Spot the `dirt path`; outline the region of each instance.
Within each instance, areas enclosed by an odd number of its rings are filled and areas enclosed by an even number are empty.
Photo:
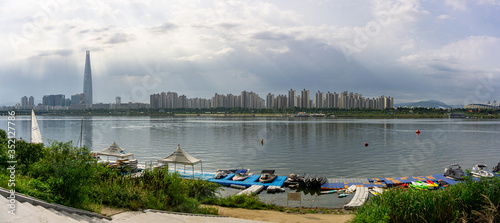
[[[354,217],[354,215],[348,214],[308,214],[288,213],[276,211],[262,210],[250,210],[246,209],[236,208],[216,207],[219,209],[219,214],[223,216],[245,219],[261,221],[291,223],[319,223],[323,222],[328,223],[342,223],[347,221]]]

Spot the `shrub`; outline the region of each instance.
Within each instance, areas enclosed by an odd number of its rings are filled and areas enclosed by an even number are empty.
[[[424,220],[427,222],[444,222],[475,221],[489,217],[493,222],[498,216],[498,209],[500,201],[500,181],[498,178],[475,181],[468,176],[464,181],[448,187],[442,190],[433,191],[423,190],[419,190],[391,189],[378,196],[374,197],[356,211],[356,215],[352,222],[420,222]]]
[[[234,195],[223,198],[215,199],[211,199],[209,200],[209,204],[213,204],[225,207],[235,207],[239,208],[258,209],[279,209],[278,207],[272,204],[267,204],[261,201],[256,194],[251,194],[249,195],[244,194],[240,195]]]

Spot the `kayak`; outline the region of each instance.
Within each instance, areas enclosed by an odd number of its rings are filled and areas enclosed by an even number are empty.
[[[335,190],[330,190],[328,191],[322,191],[319,193],[324,194],[330,194],[338,192]]]
[[[428,180],[426,181],[428,185],[428,189],[431,190],[432,190],[436,189],[440,186],[438,185],[434,182],[430,180]]]
[[[342,193],[343,194],[338,194],[338,197],[341,198],[348,196],[348,194]]]

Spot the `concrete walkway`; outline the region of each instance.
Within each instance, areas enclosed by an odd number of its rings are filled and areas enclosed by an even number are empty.
[[[152,212],[125,212],[113,216],[112,222],[135,223],[135,222],[146,223],[166,222],[173,223],[184,223],[188,222],[205,223],[261,223],[264,221],[256,221],[241,219],[216,216],[218,217],[206,216],[177,214],[173,214]]]

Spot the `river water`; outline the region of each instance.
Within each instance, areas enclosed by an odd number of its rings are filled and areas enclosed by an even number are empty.
[[[458,163],[466,170],[478,163],[486,163],[490,169],[500,163],[500,120],[440,119],[347,119],[325,118],[227,117],[195,117],[103,116],[83,117],[65,116],[37,116],[43,140],[73,141],[76,146],[82,132],[82,144],[94,151],[103,150],[115,142],[128,152],[134,153],[140,163],[166,157],[174,151],[179,143],[186,152],[203,161],[203,169],[210,172],[219,169],[249,168],[257,175],[263,169],[275,169],[277,174],[281,175],[310,173],[324,175],[330,178],[359,178],[416,176],[443,173],[444,168],[453,163]],[[30,117],[18,116],[15,121],[16,137],[29,140]],[[7,130],[7,117],[0,119],[0,127]],[[422,133],[416,134],[417,128]]]

